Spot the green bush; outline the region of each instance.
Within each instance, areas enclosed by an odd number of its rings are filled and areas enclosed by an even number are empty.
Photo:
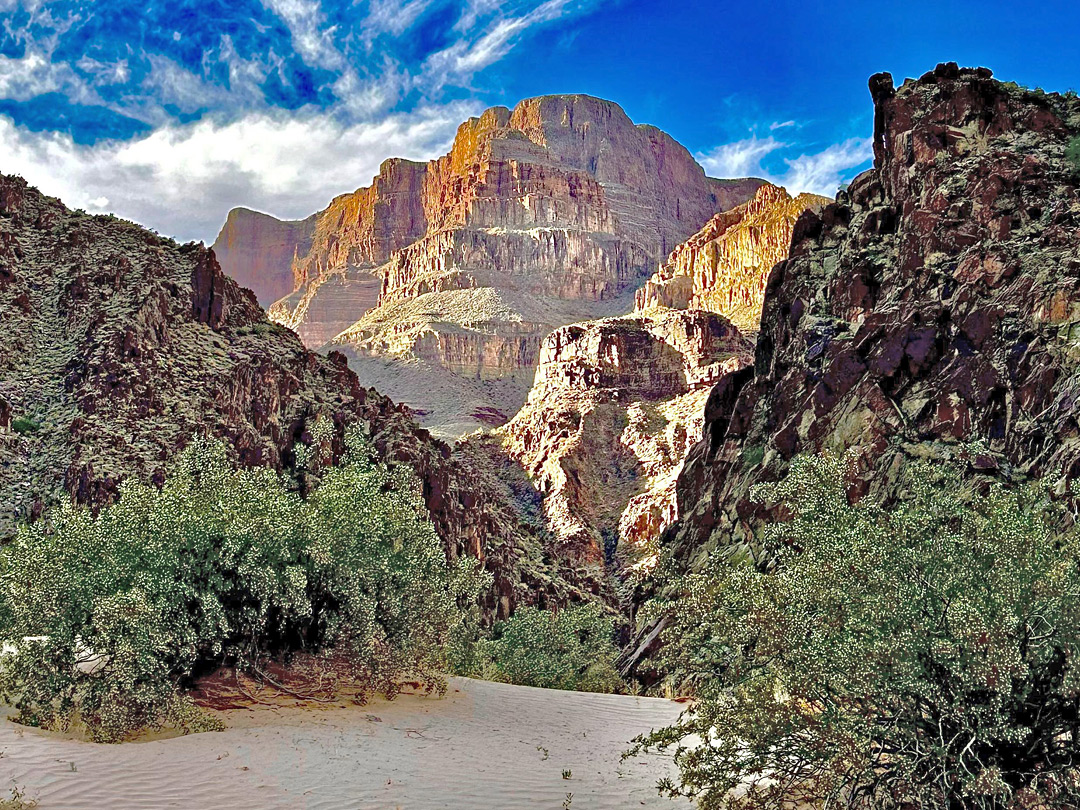
[[[14,432],[21,434],[28,434],[37,432],[40,428],[40,424],[34,420],[24,416],[20,416],[13,419],[11,423],[11,427]]]
[[[1066,151],[1066,158],[1072,166],[1075,174],[1080,175],[1080,135],[1071,139],[1068,144]]]
[[[198,728],[198,715],[181,694],[196,671],[223,663],[253,667],[261,657],[332,651],[349,662],[352,674],[370,689],[392,693],[403,674],[438,685],[447,641],[462,616],[458,604],[474,599],[480,583],[474,562],[451,568],[420,498],[418,481],[409,469],[378,464],[361,436],[352,434],[344,463],[324,472],[320,486],[305,500],[289,490],[283,477],[268,469],[233,470],[221,445],[195,440],[161,490],[129,481],[123,486],[118,503],[94,516],[84,508],[60,507],[45,520],[21,529],[14,543],[0,552],[0,638],[16,641],[17,652],[0,665],[0,688],[26,722],[57,728],[78,716],[97,740],[119,740],[137,729],[167,722]],[[102,672],[82,675],[75,665],[90,652],[108,657]]]
[[[509,620],[496,625],[493,638],[478,641],[475,664],[479,674],[486,679],[521,685],[558,689],[603,692],[619,692],[625,687],[613,665],[618,652],[613,642],[613,621],[605,617],[597,605],[588,604],[571,606],[555,611],[546,611],[533,607],[519,608]]]
[[[683,579],[683,598],[667,607],[675,621],[666,633],[665,664],[680,678],[695,683],[697,702],[674,726],[639,739],[637,749],[675,747],[680,780],[662,784],[670,794],[699,796],[701,808],[792,808],[801,800],[814,807],[883,808],[1064,808],[1080,802],[1077,753],[1080,702],[1080,543],[1065,514],[1037,487],[1009,490],[994,485],[983,495],[967,494],[958,473],[921,464],[911,467],[902,500],[888,511],[865,500],[850,506],[844,488],[847,470],[842,461],[828,457],[795,459],[788,479],[756,489],[759,500],[786,504],[794,519],[768,527],[765,540],[773,558],[769,571],[717,559],[710,570]]]

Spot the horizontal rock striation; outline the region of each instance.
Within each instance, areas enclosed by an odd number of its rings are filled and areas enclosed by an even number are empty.
[[[757,332],[767,277],[773,266],[787,257],[795,222],[806,209],[827,205],[831,200],[814,194],[801,194],[793,198],[782,187],[766,184],[757,190],[752,200],[715,216],[698,232],[674,249],[666,262],[636,294],[636,309],[643,310],[658,307],[681,309],[705,309],[724,315],[745,332]]]
[[[408,410],[360,384],[341,353],[319,356],[306,349],[294,333],[268,321],[252,295],[223,274],[212,252],[196,244],[180,245],[116,218],[75,213],[16,178],[0,176],[0,310],[5,328],[0,336],[0,537],[9,537],[18,521],[36,519],[48,505],[70,499],[95,506],[112,501],[126,477],[162,482],[173,456],[196,434],[222,438],[240,465],[267,465],[293,476],[301,489],[311,486],[318,476],[295,466],[299,447],[321,465],[341,455],[346,427],[361,424],[385,460],[412,466],[423,480],[423,496],[450,557],[466,554],[482,559],[496,579],[486,607],[504,617],[518,602],[562,602],[587,598],[600,588],[587,573],[573,580],[562,578],[557,554],[495,473],[473,457],[456,454],[416,425]]]
[[[711,313],[666,311],[571,325],[555,330],[543,343],[533,389],[524,408],[499,432],[511,457],[519,461],[541,494],[547,524],[571,557],[593,562],[617,562],[620,568],[648,568],[655,560],[655,539],[676,518],[674,484],[684,456],[702,430],[705,399],[713,383],[750,364],[751,345],[724,317]]]
[[[1080,474],[1080,354],[1080,175],[1065,153],[1080,131],[1080,101],[994,81],[989,70],[944,65],[896,90],[888,73],[869,80],[875,107],[874,168],[859,176],[832,206],[802,215],[795,228],[790,258],[776,266],[768,282],[753,373],[720,382],[711,396],[703,440],[691,452],[678,483],[679,523],[666,537],[666,547],[677,560],[693,567],[711,548],[751,549],[768,511],[748,495],[754,483],[781,477],[793,455],[825,449],[855,453],[851,495],[893,496],[897,473],[910,458],[952,459],[967,464],[971,473],[1005,477],[1048,476],[1063,488]]]

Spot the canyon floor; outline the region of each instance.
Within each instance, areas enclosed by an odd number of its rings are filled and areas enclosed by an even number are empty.
[[[445,697],[405,694],[392,701],[379,700],[364,706],[259,706],[222,712],[226,731],[112,745],[93,744],[3,721],[0,725],[0,797],[16,785],[43,810],[186,808],[216,807],[234,810],[370,810],[445,808],[449,810],[561,809],[571,793],[570,810],[684,806],[658,796],[656,780],[674,771],[670,758],[654,755],[619,761],[630,738],[676,719],[681,705],[664,699],[545,690],[454,677]]]

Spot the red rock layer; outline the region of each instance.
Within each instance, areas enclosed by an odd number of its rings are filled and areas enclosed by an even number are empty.
[[[497,106],[461,125],[450,153],[425,165],[401,160],[386,161],[371,186],[338,198],[315,218],[308,248],[298,242],[295,259],[289,261],[297,293],[279,301],[271,310],[272,318],[295,329],[309,346],[317,346],[362,318],[366,309],[335,304],[314,306],[313,299],[351,296],[355,304],[369,299],[348,291],[357,270],[376,270],[382,275],[381,305],[433,291],[493,286],[566,300],[605,301],[636,285],[673,247],[692,234],[715,213],[748,200],[762,180],[721,181],[709,179],[683,146],[653,127],[634,125],[618,105],[586,96],[549,96],[522,101],[513,111]],[[259,269],[276,279],[283,273],[277,252],[257,267],[237,265],[233,272],[253,280]],[[245,257],[260,254],[256,245],[234,246],[230,255]],[[549,328],[581,318],[580,311],[569,319],[556,318]],[[253,286],[263,297],[263,284]]]
[[[314,217],[299,221],[282,221],[268,215],[242,208],[231,210],[212,248],[223,270],[243,287],[253,289],[262,307],[269,307],[274,301],[293,292],[296,286],[292,267],[293,259],[310,251],[316,221]]]

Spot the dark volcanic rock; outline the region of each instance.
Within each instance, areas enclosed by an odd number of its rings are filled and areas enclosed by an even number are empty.
[[[875,164],[823,211],[803,213],[795,228],[790,257],[775,267],[768,282],[753,376],[726,378],[710,404],[703,441],[692,450],[678,485],[680,523],[666,537],[667,549],[691,567],[712,547],[751,547],[767,513],[749,497],[753,484],[782,476],[795,453],[851,450],[857,459],[851,493],[889,498],[899,469],[910,457],[955,458],[975,472],[1009,477],[1047,475],[1064,483],[1080,474],[1080,348],[1080,200],[1077,170],[1065,158],[1067,143],[1080,132],[1080,101],[1000,83],[985,69],[960,69],[949,63],[895,90],[888,73],[869,80],[875,106]]]
[[[417,427],[409,412],[373,390],[361,388],[340,352],[323,357],[306,350],[294,332],[267,321],[254,296],[223,274],[212,252],[197,244],[178,245],[125,221],[70,211],[17,178],[0,176],[0,527],[0,537],[10,536],[17,521],[37,518],[48,504],[70,499],[96,506],[113,500],[126,477],[162,482],[171,458],[195,435],[208,434],[225,440],[240,465],[267,465],[294,475],[301,488],[312,482],[293,468],[298,444],[313,444],[313,436],[329,435],[314,450],[324,463],[341,455],[346,426],[361,423],[386,461],[413,465],[423,481],[424,497],[450,557],[466,553],[483,559],[498,581],[489,606],[504,614],[518,601],[559,601],[582,595],[543,563],[540,536],[524,525],[496,477]],[[314,429],[319,421],[330,423],[331,431]]]

